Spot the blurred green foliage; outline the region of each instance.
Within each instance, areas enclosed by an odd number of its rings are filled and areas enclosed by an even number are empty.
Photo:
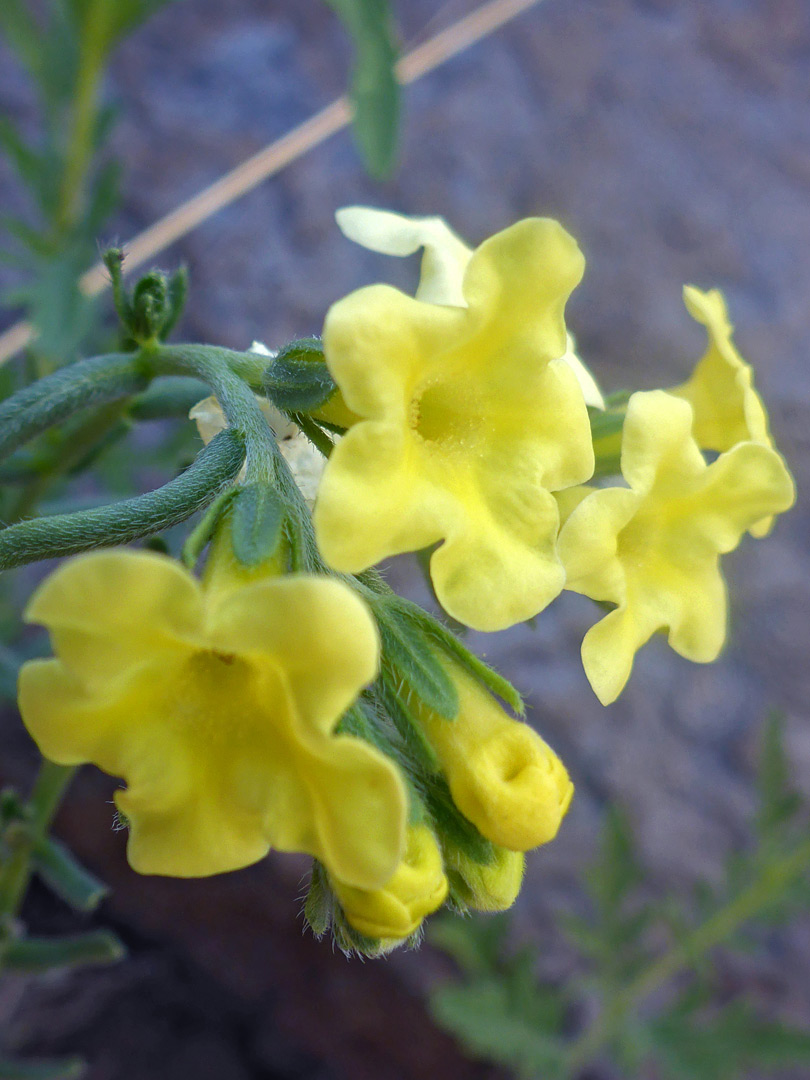
[[[810,909],[810,824],[807,806],[791,787],[779,714],[773,713],[766,723],[757,785],[759,798],[751,844],[729,856],[719,885],[702,885],[686,896],[651,897],[630,821],[618,807],[608,808],[597,855],[583,877],[583,914],[562,916],[559,926],[576,951],[575,974],[560,986],[537,977],[539,954],[536,948],[510,949],[510,916],[437,920],[428,937],[455,958],[464,979],[438,987],[430,1003],[436,1022],[454,1034],[471,1055],[505,1065],[525,1080],[576,1080],[595,1062],[610,1062],[622,1076],[666,1080],[736,1080],[754,1069],[763,1072],[788,1067],[810,1069],[810,1030],[795,1029],[770,1016],[724,977],[724,959],[767,947],[774,931]]]

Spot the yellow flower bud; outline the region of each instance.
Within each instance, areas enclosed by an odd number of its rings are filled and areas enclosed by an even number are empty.
[[[398,941],[409,937],[419,926],[424,917],[436,910],[446,899],[448,885],[443,868],[441,853],[432,831],[425,824],[408,828],[405,855],[387,885],[375,890],[365,890],[353,887],[333,876],[332,884],[347,920],[354,929],[368,937],[391,941]]]
[[[513,851],[525,851],[554,839],[573,795],[573,786],[562,763],[555,753],[529,725],[511,718],[490,694],[472,677],[454,665],[450,671],[459,694],[459,711],[455,720],[446,720],[422,706],[420,720],[446,775],[453,799],[460,811],[492,842]]]
[[[459,851],[450,856],[449,863],[462,880],[461,898],[472,909],[485,912],[503,911],[512,906],[521,888],[525,865],[524,853],[497,847],[493,862],[488,865],[480,865]]]

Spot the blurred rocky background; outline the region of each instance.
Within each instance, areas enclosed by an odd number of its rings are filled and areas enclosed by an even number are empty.
[[[624,803],[639,831],[652,884],[663,891],[716,875],[721,859],[747,832],[759,731],[769,707],[785,710],[789,752],[799,785],[810,796],[808,483],[810,447],[810,5],[800,0],[547,0],[406,90],[402,156],[394,179],[381,184],[366,177],[348,132],[339,133],[161,255],[161,266],[189,263],[193,289],[181,336],[241,348],[257,338],[272,346],[319,330],[326,306],[349,290],[375,280],[412,284],[417,266],[365,252],[341,238],[332,219],[336,207],[359,202],[445,217],[472,243],[529,214],[557,216],[580,241],[589,265],[569,311],[581,352],[606,389],[667,387],[682,380],[704,348],[703,332],[684,312],[680,290],[685,281],[725,290],[743,354],[753,361],[778,443],[798,479],[799,502],[767,542],[748,541],[726,563],[732,598],[730,641],[718,664],[692,666],[655,641],[640,653],[630,685],[616,705],[602,709],[580,670],[579,644],[594,615],[588,601],[566,593],[534,625],[470,641],[528,695],[531,721],[565,758],[578,795],[557,841],[532,857],[516,916],[516,934],[543,941],[544,974],[563,979],[572,961],[553,929],[555,914],[578,902],[575,881],[593,846],[601,809],[608,799]],[[465,1060],[449,1038],[431,1027],[421,996],[447,963],[429,949],[372,963],[350,960],[301,934],[302,863],[281,857],[218,880],[182,882],[135,877],[123,861],[123,835],[111,831],[110,782],[88,768],[67,800],[56,830],[114,888],[101,917],[121,934],[133,953],[122,967],[54,977],[44,986],[9,980],[0,993],[0,1015],[15,1051],[88,1056],[91,1080],[271,1079],[407,1080],[440,1074],[461,1080],[499,1075]],[[111,232],[125,240],[343,92],[351,53],[342,31],[319,0],[177,0],[120,47],[107,90],[122,110],[114,147],[126,166],[125,199]],[[775,939],[767,961],[739,961],[727,979],[796,1022],[810,1023],[810,919]],[[472,0],[402,0],[394,5],[406,49],[475,7]],[[3,727],[2,779],[25,782],[35,757],[14,716]],[[30,103],[14,64],[0,62],[0,112],[24,117]],[[73,927],[77,923],[34,890],[28,913],[33,931]],[[388,569],[393,586],[426,600],[413,564],[403,559]],[[14,199],[11,179],[0,169],[0,203]]]

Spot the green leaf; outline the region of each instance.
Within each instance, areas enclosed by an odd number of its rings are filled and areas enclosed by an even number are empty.
[[[525,705],[521,696],[512,684],[464,646],[462,642],[449,630],[417,605],[400,599],[399,604],[401,609],[406,607],[412,621],[450,656],[493,693],[504,701],[520,716],[525,715]]]
[[[85,1073],[85,1063],[80,1059],[76,1058],[64,1059],[60,1061],[52,1060],[13,1061],[9,1059],[0,1058],[0,1080],[78,1080]]]
[[[27,6],[27,0],[3,0],[0,4],[0,32],[6,43],[36,79],[42,65],[41,46],[41,32],[40,27]]]
[[[334,904],[334,896],[328,882],[326,871],[317,860],[313,860],[311,875],[306,899],[304,907],[304,916],[307,923],[316,937],[320,937],[328,931],[332,920]]]
[[[395,69],[398,52],[395,40],[389,0],[325,0],[341,20],[353,40],[355,56],[351,90],[351,98],[354,110],[354,135],[368,171],[379,180],[391,174],[395,158],[399,131],[400,91]]]
[[[430,1012],[441,1026],[455,1035],[472,1055],[525,1071],[527,1075],[540,1076],[547,1080],[561,1075],[564,1046],[558,1034],[560,1005],[558,996],[551,988],[535,987],[535,1002],[523,1002],[523,1007],[516,1009],[508,984],[503,978],[477,978],[467,985],[453,985],[442,987],[433,994],[430,1000]]]
[[[288,343],[273,359],[269,358],[263,379],[267,394],[279,409],[292,413],[310,413],[326,402],[336,390],[336,385],[324,361],[322,344],[318,338],[307,338]]]
[[[278,548],[285,514],[284,505],[276,489],[269,483],[251,483],[240,490],[233,505],[231,521],[233,551],[239,561],[246,566],[256,566],[270,558]]]
[[[53,838],[45,838],[36,845],[33,854],[34,867],[39,876],[52,891],[77,911],[93,911],[108,892],[107,886],[79,864],[67,847]]]
[[[9,942],[2,951],[2,966],[9,970],[19,972],[40,972],[59,967],[72,967],[115,963],[124,957],[126,951],[119,939],[109,931],[100,930],[84,934],[60,937],[28,937]]]
[[[451,722],[458,715],[459,702],[457,689],[437,658],[429,640],[408,617],[407,609],[400,609],[395,602],[387,603],[383,600],[378,600],[373,607],[380,631],[383,654],[383,664],[389,666],[395,677],[405,686],[397,692],[407,709],[409,692],[415,693],[425,706]]]

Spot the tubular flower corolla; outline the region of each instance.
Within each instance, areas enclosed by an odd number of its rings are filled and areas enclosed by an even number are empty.
[[[707,466],[693,435],[693,411],[689,403],[662,391],[633,394],[629,403],[623,430],[621,469],[629,488],[610,487],[592,492],[575,507],[561,530],[559,547],[568,575],[567,588],[618,606],[587,632],[581,649],[586,675],[603,705],[615,700],[628,680],[636,651],[659,629],[667,629],[670,646],[684,658],[707,663],[717,658],[726,636],[726,592],[718,557],[736,548],[743,533],[766,516],[787,510],[794,501],[794,484],[780,456],[771,448],[755,442],[739,443]]]
[[[405,840],[406,795],[397,769],[383,754],[358,738],[334,732],[341,715],[376,674],[379,647],[375,625],[366,607],[348,587],[331,579],[302,576],[268,579],[233,588],[208,588],[169,557],[142,551],[118,550],[92,553],[66,562],[39,587],[27,609],[27,619],[48,626],[57,658],[27,662],[20,676],[20,704],[24,721],[45,756],[65,766],[91,762],[128,784],[114,799],[129,825],[128,860],[136,871],[192,878],[235,869],[260,860],[270,848],[310,853],[352,886],[373,890],[385,884],[399,865]]]
[[[422,302],[382,284],[360,289],[331,307],[324,328],[324,357],[348,407],[361,418],[336,446],[328,461],[313,513],[318,541],[327,562],[342,572],[360,572],[388,556],[444,542],[431,556],[431,577],[441,604],[457,620],[482,631],[502,629],[538,614],[561,590],[565,576],[555,549],[559,513],[551,492],[585,481],[594,469],[587,409],[576,377],[561,357],[567,346],[563,312],[568,295],[581,277],[584,262],[575,242],[556,221],[530,218],[489,239],[472,254],[463,278],[464,308]]]
[[[456,685],[459,698],[459,711],[454,720],[447,720],[423,706],[419,711],[420,722],[446,776],[454,803],[485,837],[501,847],[522,852],[546,843],[555,837],[573,796],[573,786],[560,759],[530,726],[511,717],[503,710],[492,695],[467,673],[454,666],[450,673]]]
[[[394,874],[383,887],[375,890],[365,890],[350,886],[338,878],[332,877],[332,885],[347,920],[354,929],[370,938],[380,939],[383,946],[388,942],[394,944],[408,937],[416,931],[425,917],[439,908],[446,898],[448,885],[444,872],[441,852],[431,829],[424,824],[409,827],[404,855]]]

